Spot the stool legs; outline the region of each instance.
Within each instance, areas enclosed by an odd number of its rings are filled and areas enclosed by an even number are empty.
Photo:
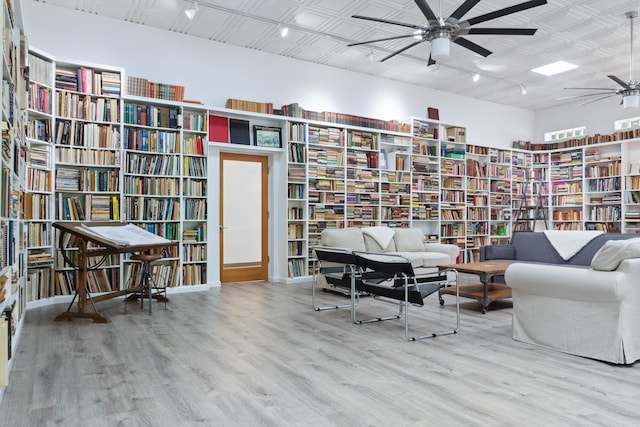
[[[165,303],[165,310],[167,301],[166,294],[166,285],[161,288],[156,285],[152,274],[150,261],[145,260],[140,263],[140,269],[136,275],[136,281],[135,285],[138,289],[135,293],[139,294],[140,300],[140,307],[143,308],[145,295],[148,299],[148,304],[149,308],[148,313],[152,315],[152,309],[153,289],[164,289],[164,295],[160,297],[160,291],[156,294],[158,299],[163,299]],[[126,303],[125,305],[125,313],[126,311]]]

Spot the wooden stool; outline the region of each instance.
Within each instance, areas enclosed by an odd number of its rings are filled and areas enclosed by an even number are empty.
[[[125,299],[125,312],[126,310],[126,301],[130,299],[135,299],[139,296],[141,300],[141,309],[143,306],[144,297],[148,295],[149,314],[152,314],[152,298],[155,298],[159,301],[164,301],[166,310],[166,304],[168,300],[166,296],[166,283],[159,284],[154,282],[151,269],[151,263],[164,257],[160,254],[136,254],[131,256],[130,261],[140,262],[140,270],[137,275],[135,293]],[[154,296],[153,292],[154,288],[157,292]],[[164,296],[160,294],[164,292]]]

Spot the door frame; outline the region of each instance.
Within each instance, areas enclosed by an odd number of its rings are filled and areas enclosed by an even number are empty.
[[[268,251],[269,243],[269,181],[268,177],[269,173],[269,157],[265,155],[242,154],[226,152],[220,152],[219,211],[219,229],[220,235],[219,246],[220,260],[219,258],[220,272],[220,280],[222,284],[227,283],[243,281],[268,280],[269,262],[269,255]],[[262,187],[261,202],[262,206],[261,225],[262,230],[261,255],[261,265],[258,267],[241,267],[225,268],[223,262],[224,256],[224,168],[224,160],[256,162],[261,164],[261,177]]]

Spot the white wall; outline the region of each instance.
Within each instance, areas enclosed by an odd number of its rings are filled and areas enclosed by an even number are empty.
[[[127,74],[160,82],[186,86],[185,98],[201,100],[210,108],[223,107],[227,98],[234,98],[273,103],[278,106],[298,101],[303,108],[319,111],[332,111],[384,119],[405,119],[411,116],[425,117],[427,107],[439,107],[441,120],[446,123],[466,127],[468,143],[510,148],[512,140],[534,140],[534,112],[419,87],[233,46],[131,23],[102,17],[29,0],[23,0],[23,17],[30,45],[61,59],[125,67]]]
[[[552,108],[536,112],[535,119],[534,133],[539,141],[541,141],[545,132],[572,128],[577,127],[586,126],[586,135],[603,134],[610,134],[614,132],[614,122],[617,120],[640,116],[640,109],[624,109],[620,103],[621,99],[618,95],[607,99],[592,103],[587,105],[579,106],[579,102],[574,103],[567,106]]]

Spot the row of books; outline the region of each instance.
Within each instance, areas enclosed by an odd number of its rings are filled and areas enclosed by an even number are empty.
[[[26,129],[25,129],[27,138],[34,139],[41,141],[47,142],[51,142],[50,120],[46,119],[29,118],[26,124]]]
[[[185,176],[198,177],[207,177],[206,161],[204,157],[183,157],[183,173]]]
[[[149,104],[135,104],[125,103],[124,108],[124,120],[125,124],[141,125],[146,126],[167,128],[176,129],[181,127],[181,111],[180,107],[160,107]]]
[[[274,114],[274,110],[273,103],[268,103],[251,101],[235,99],[227,99],[225,104],[225,108],[252,112],[266,114]]]
[[[87,194],[82,197],[65,195],[58,195],[58,207],[57,216],[58,220],[63,220],[82,221],[87,220],[98,221],[119,220],[119,201],[118,196]]]
[[[120,166],[120,156],[118,151],[95,149],[91,148],[69,147],[60,146],[56,148],[56,158],[57,163],[64,163],[76,165],[103,165],[116,168]],[[33,152],[34,147],[30,148]]]
[[[115,192],[119,191],[119,171],[111,169],[73,168],[63,168],[61,167],[56,169],[56,177],[55,186],[56,190],[90,191],[95,192],[99,191],[106,192]]]
[[[147,79],[130,76],[127,76],[127,81],[126,92],[128,95],[166,100],[180,102],[184,101],[184,92],[185,88],[183,86],[160,83],[152,82]]]
[[[58,145],[69,145],[90,148],[100,148],[119,149],[121,142],[120,133],[117,127],[92,123],[65,121],[57,122],[56,138],[55,143]]]
[[[183,266],[183,275],[182,286],[190,286],[197,285],[202,283],[206,283],[206,264],[188,264]]]
[[[179,160],[176,156],[168,155],[141,155],[143,154],[133,153],[127,153],[127,173],[136,174],[162,176],[177,176],[180,174],[179,165]]]
[[[207,203],[205,199],[189,199],[184,201],[184,214],[186,220],[206,220],[207,216]]]
[[[112,96],[119,96],[121,92],[121,82],[120,73],[104,71],[97,73],[94,69],[83,67],[73,70],[57,69],[55,75],[55,85],[57,89],[81,92],[85,93]]]
[[[183,142],[183,153],[187,155],[199,155],[201,156],[206,154],[205,151],[206,144],[205,146],[204,140],[202,136],[190,135],[185,135]]]
[[[183,180],[183,192],[184,196],[191,197],[207,197],[207,180],[187,178]]]
[[[47,114],[51,114],[51,92],[49,88],[41,86],[34,82],[29,82],[28,103],[28,108],[37,111]]]
[[[57,97],[57,115],[62,117],[85,120],[115,123],[119,122],[120,113],[119,108],[119,101],[115,98],[97,98],[81,94],[66,92],[58,92]]]
[[[166,221],[179,219],[179,202],[171,198],[163,198],[127,197],[124,203],[125,217],[132,221],[141,221],[145,220],[152,221]]]
[[[45,298],[50,298],[55,296],[55,290],[54,283],[51,279],[52,272],[51,268],[33,268],[28,270],[25,291],[25,297],[27,302],[34,301]],[[33,264],[29,264],[30,267]]]
[[[51,191],[51,172],[47,170],[36,169],[28,169],[26,176],[27,182],[27,189],[34,191],[47,192]]]
[[[124,190],[126,194],[143,195],[175,196],[179,196],[179,179],[173,178],[144,177],[140,176],[125,176]]]
[[[183,111],[183,121],[182,125],[184,129],[190,131],[203,132],[207,132],[207,118],[204,114],[187,111]]]
[[[182,249],[183,257],[184,262],[207,262],[207,245],[197,244],[185,244]],[[183,241],[187,240],[183,236]]]
[[[192,243],[197,242],[207,242],[206,228],[206,224],[201,224],[193,229],[183,230],[183,242],[188,242]]]
[[[640,129],[631,129],[629,130],[617,131],[611,134],[596,134],[592,136],[587,136],[580,138],[574,138],[556,142],[536,143],[532,143],[528,141],[523,144],[523,148],[527,150],[541,151],[544,150],[555,150],[564,148],[577,147],[608,142],[619,141],[631,139],[640,138]]]
[[[180,146],[179,143],[179,133],[171,131],[156,130],[124,127],[123,143],[125,149],[168,154],[174,154],[179,153]]]

